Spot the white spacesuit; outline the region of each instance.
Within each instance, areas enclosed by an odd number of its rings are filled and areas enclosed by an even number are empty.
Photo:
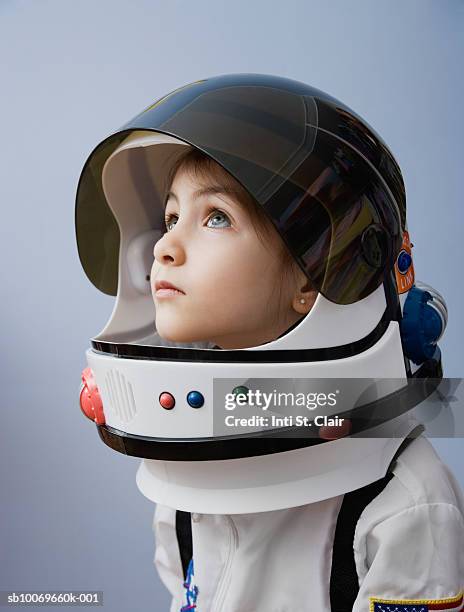
[[[117,298],[106,328],[92,340],[80,395],[81,410],[96,423],[101,440],[119,452],[143,458],[136,477],[141,492],[155,502],[156,568],[173,597],[171,612],[289,612],[300,611],[411,612],[461,609],[464,580],[464,502],[457,483],[432,448],[410,410],[431,393],[442,376],[439,340],[446,325],[447,309],[438,291],[415,284],[406,218],[405,193],[401,173],[389,149],[371,127],[343,103],[303,83],[271,76],[246,74],[217,77],[192,83],[163,97],[97,146],[86,162],[79,183],[76,206],[76,229],[80,260],[89,278],[100,290]],[[244,349],[224,350],[205,342],[186,344],[165,341],[157,331],[149,278],[154,246],[164,233],[163,207],[169,173],[187,148],[197,149],[219,164],[255,199],[318,294],[311,311],[277,339]],[[330,435],[314,421],[311,435],[286,428],[255,428],[252,433],[230,435],[217,426],[224,409],[222,391],[303,384],[316,391],[321,381],[335,381],[344,395],[343,412],[350,434]],[[324,417],[336,417],[341,408],[324,409]]]
[[[161,578],[173,596],[170,612],[192,609],[214,612],[308,612],[319,611],[390,612],[438,610],[461,611],[464,568],[464,501],[459,486],[446,466],[439,459],[429,441],[420,434],[399,456],[392,468],[393,477],[386,484],[381,480],[367,497],[350,494],[333,497],[319,502],[281,510],[248,514],[192,514],[194,577],[188,588],[183,586],[184,578],[176,528],[176,510],[162,505],[157,505],[154,521],[156,543],[155,564]],[[189,608],[196,601],[198,608]]]

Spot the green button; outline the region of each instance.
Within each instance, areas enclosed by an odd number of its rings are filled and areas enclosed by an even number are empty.
[[[234,394],[238,397],[241,396],[245,396],[245,398],[247,398],[249,389],[245,386],[241,385],[234,388],[232,392]]]

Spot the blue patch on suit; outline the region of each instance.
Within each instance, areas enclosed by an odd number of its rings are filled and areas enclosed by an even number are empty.
[[[429,605],[419,604],[384,603],[373,601],[373,612],[429,612]]]
[[[181,607],[180,612],[186,612],[191,611],[196,609],[196,604],[198,593],[198,587],[194,583],[194,570],[193,557],[189,563],[187,571],[187,576],[185,581],[183,585],[185,589],[185,597],[186,603]]]

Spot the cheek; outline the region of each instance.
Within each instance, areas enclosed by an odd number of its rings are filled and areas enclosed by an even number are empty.
[[[152,295],[154,296],[155,289],[154,288],[154,284],[156,276],[159,270],[159,267],[156,261],[157,260],[154,260],[150,272],[150,286]]]
[[[208,290],[217,296],[228,296],[230,301],[235,303],[239,300],[243,300],[249,303],[258,297],[261,302],[270,295],[278,279],[279,264],[260,243],[256,244],[257,238],[246,241],[235,240],[231,248],[217,248],[208,253],[204,250],[202,261],[193,267],[196,271],[201,271],[195,284],[197,288],[204,291]]]

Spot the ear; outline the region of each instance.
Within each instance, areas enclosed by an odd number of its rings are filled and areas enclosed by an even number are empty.
[[[307,314],[311,309],[314,304],[318,294],[317,290],[315,290],[305,274],[300,269],[298,272],[298,278],[297,287],[299,288],[295,293],[292,302],[293,309],[300,314]]]

